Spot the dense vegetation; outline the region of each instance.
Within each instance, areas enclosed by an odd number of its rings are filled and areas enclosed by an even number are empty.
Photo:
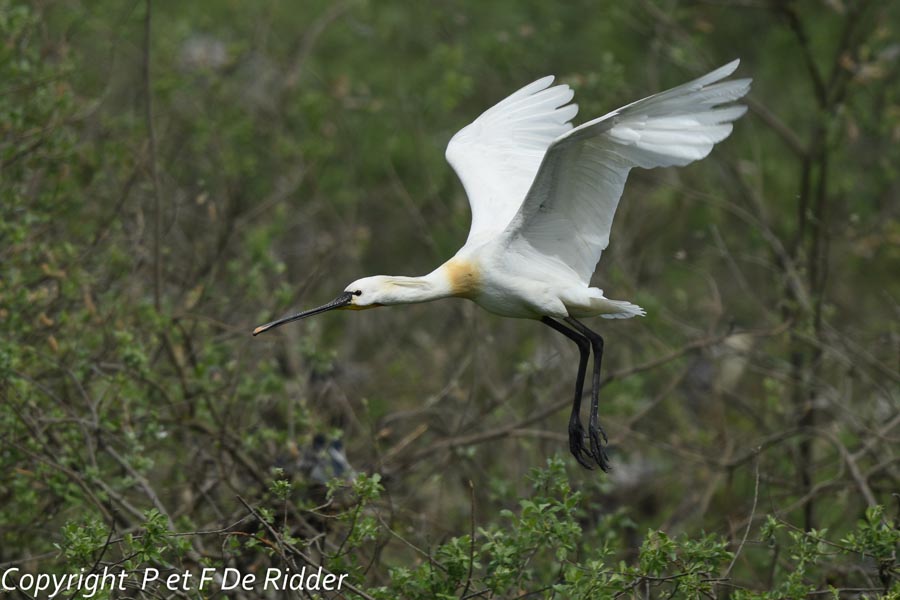
[[[313,565],[350,576],[338,598],[900,598],[900,452],[900,201],[900,3],[858,1],[421,2],[363,1],[127,3],[0,0],[0,571],[17,566],[18,574],[126,571],[130,589],[113,597],[207,597],[212,591],[167,591],[159,581],[139,591],[140,574],[232,567],[246,573]],[[423,274],[451,255],[464,238],[469,216],[463,190],[442,157],[448,137],[492,103],[536,77],[553,72],[576,89],[582,120],[696,75],[740,56],[739,75],[754,77],[749,113],[708,159],[686,169],[633,172],[595,282],[613,298],[629,298],[648,309],[647,318],[598,325],[607,343],[602,401],[615,469],[609,476],[580,468],[566,452],[565,421],[576,356],[570,343],[535,323],[498,319],[463,301],[326,316],[251,339],[251,328],[291,309],[321,304],[365,273]],[[356,474],[320,468],[310,450],[317,435],[341,439]]]

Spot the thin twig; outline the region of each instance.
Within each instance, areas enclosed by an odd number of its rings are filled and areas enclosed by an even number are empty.
[[[781,10],[788,21],[790,27],[797,38],[814,88],[817,101],[823,106],[826,100],[827,94],[824,80],[812,54],[808,36],[804,27],[792,5],[788,3],[784,3],[781,7]]]
[[[467,577],[463,591],[460,595],[461,598],[465,598],[470,588],[473,573],[475,544],[475,495],[473,482],[469,479],[470,497],[470,542],[469,561]]]
[[[157,152],[157,143],[153,123],[153,112],[150,65],[151,57],[152,5],[152,0],[146,0],[145,31],[143,61],[143,73],[145,97],[145,118],[149,142],[149,155],[154,203],[154,240],[153,251],[154,273],[154,306],[158,312],[161,307],[162,268],[160,254],[160,249],[162,230],[162,217]]]
[[[754,115],[758,117],[773,131],[781,138],[792,152],[799,157],[804,157],[807,153],[807,148],[796,133],[782,121],[776,114],[760,101],[748,95],[744,100],[747,105]]]
[[[166,519],[169,531],[175,531],[175,525],[167,510],[147,479],[138,471],[122,456],[113,448],[107,444],[102,449],[111,457],[131,476],[144,492],[153,505]]]
[[[747,520],[747,523],[743,537],[729,565],[724,574],[725,579],[729,577],[731,572],[747,541],[754,518],[757,506],[760,478],[760,471],[759,467],[760,459],[760,448],[756,448],[755,475],[754,495],[750,515]]]

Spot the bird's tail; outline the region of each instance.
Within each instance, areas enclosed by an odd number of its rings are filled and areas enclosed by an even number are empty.
[[[642,307],[626,301],[613,300],[606,298],[603,294],[603,290],[596,288],[590,288],[592,294],[591,303],[591,307],[598,316],[609,319],[626,319],[638,316],[645,316],[646,312]]]
[[[608,310],[611,312],[604,312],[599,316],[609,319],[625,319],[640,316],[645,316],[646,312],[642,307],[626,301],[617,301],[603,298],[604,310]]]
[[[625,301],[612,300],[604,297],[603,290],[596,288],[578,288],[569,295],[561,297],[571,317],[577,318],[599,316],[609,319],[624,319],[646,315],[646,311],[638,305]]]

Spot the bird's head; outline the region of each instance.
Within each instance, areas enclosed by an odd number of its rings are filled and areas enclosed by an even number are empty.
[[[341,308],[352,310],[362,310],[395,303],[392,292],[394,288],[393,278],[381,275],[377,275],[359,279],[346,286],[343,294],[350,294],[350,303]]]
[[[423,288],[426,284],[413,278],[403,278],[378,275],[359,279],[348,285],[340,295],[330,302],[322,306],[291,315],[255,328],[253,332],[253,336],[287,323],[333,310],[363,310],[393,304],[415,301],[414,292]]]

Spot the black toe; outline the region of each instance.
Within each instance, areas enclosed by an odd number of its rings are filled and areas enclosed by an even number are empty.
[[[605,450],[606,435],[603,432],[602,428],[589,426],[589,430],[590,450],[591,456],[604,472],[610,472],[610,464],[608,456]],[[600,439],[601,434],[603,437],[603,443]]]
[[[570,424],[569,431],[569,447],[572,454],[583,467],[589,470],[593,469],[590,463],[591,454],[584,446],[584,430],[580,423]]]

